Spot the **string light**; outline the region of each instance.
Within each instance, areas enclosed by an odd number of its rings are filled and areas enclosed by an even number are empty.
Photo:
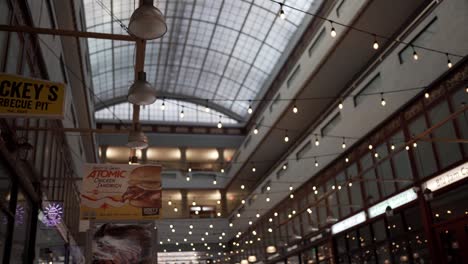
[[[447,60],[447,64],[448,68],[452,68],[453,65],[451,61],[448,53],[446,53]]]
[[[284,20],[286,18],[285,13],[283,9],[283,5],[281,2],[280,5],[279,17]]]
[[[373,149],[373,145],[371,144],[369,144],[368,147],[369,150],[372,150]]]
[[[253,131],[253,132],[255,135],[258,134],[259,131],[257,127],[255,127]]]
[[[395,146],[392,142],[390,149],[391,147],[391,150],[394,150],[395,148]]]
[[[335,38],[337,34],[335,29],[333,25],[333,23],[330,19],[331,29],[330,34],[332,38]]]
[[[166,107],[165,104],[165,100],[163,97],[162,103],[160,108],[163,112],[164,111]]]
[[[216,185],[217,183],[216,175],[213,180],[213,185]]]
[[[381,93],[381,105],[384,106],[386,105],[386,102],[383,96],[383,93]]]
[[[291,184],[289,187],[290,192],[291,191],[293,190],[293,186]]]
[[[205,112],[208,113],[210,112],[210,110],[208,106],[208,100],[206,100],[205,108]]]
[[[169,207],[170,206],[172,205],[172,201],[170,199],[168,202]]]
[[[294,194],[291,193],[289,196],[291,200],[292,199],[294,198]]]
[[[251,167],[252,172],[256,172],[256,168],[252,163],[252,169]]]
[[[375,50],[379,49],[379,45],[377,40],[377,36],[374,34],[374,38],[373,49]]]
[[[221,129],[223,125],[222,124],[221,118],[222,118],[220,114],[219,119],[220,119],[217,125],[218,128]]]
[[[285,170],[287,169],[287,165],[285,164],[283,164],[282,169]]]
[[[338,106],[338,107],[341,111],[343,108],[343,102],[342,98],[340,98],[340,102]]]
[[[413,45],[411,45],[413,52],[413,58],[416,62],[419,58],[419,57]]]
[[[285,132],[284,142],[287,142],[285,143],[289,142],[288,131],[287,129]]]
[[[173,212],[178,212],[178,208],[176,207],[175,206],[173,210],[175,211]]]
[[[295,102],[292,110],[294,114],[297,114],[298,113],[298,109],[296,104]]]
[[[245,200],[243,198],[241,201],[242,204],[245,204]]]
[[[243,185],[241,185],[241,189],[244,190],[245,188],[245,186]]]
[[[345,158],[345,162],[348,163],[349,162],[349,158]]]
[[[318,140],[318,136],[319,135],[315,134],[315,145],[318,146],[320,145],[319,138]]]
[[[270,202],[270,197],[266,197],[265,201],[266,199],[266,202]]]
[[[251,106],[251,100],[249,100],[249,104],[248,111],[247,109],[248,114],[252,114],[253,112],[253,110]]]
[[[315,159],[315,163],[314,161],[315,167],[316,167],[320,166],[319,165],[316,157],[313,159]]]
[[[425,96],[426,99],[430,98],[430,96],[429,92],[425,92],[424,96]]]
[[[220,171],[222,173],[226,172],[225,171],[224,168],[221,168]]]
[[[345,149],[346,147],[345,139],[343,136],[342,149]]]
[[[184,112],[184,107],[182,104],[182,109],[179,116],[180,116],[181,119],[183,119],[185,115]]]

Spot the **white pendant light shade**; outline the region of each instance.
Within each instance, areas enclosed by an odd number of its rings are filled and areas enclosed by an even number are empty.
[[[138,38],[146,40],[150,40],[160,38],[167,32],[167,27],[164,16],[159,9],[154,6],[152,0],[143,0],[142,5],[135,10],[132,15],[128,27],[130,33]]]
[[[241,260],[240,264],[248,264],[249,263],[247,259],[242,259],[244,260]]]
[[[156,91],[151,85],[151,84],[146,81],[146,72],[139,72],[137,80],[133,83],[128,92],[127,100],[131,103],[137,105],[150,105],[156,101]]]
[[[266,252],[269,254],[277,253],[276,252],[277,250],[275,246],[271,245],[273,246],[269,246],[266,248]]]
[[[257,259],[255,255],[252,255],[248,257],[248,262],[253,263],[257,261]]]
[[[148,146],[148,139],[146,135],[141,131],[131,131],[129,134],[127,146],[132,149],[146,149]]]

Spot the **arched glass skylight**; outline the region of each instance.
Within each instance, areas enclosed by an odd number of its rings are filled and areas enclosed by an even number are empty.
[[[171,94],[175,97],[186,97],[202,99],[229,99],[213,101],[220,107],[225,108],[223,112],[238,120],[247,119],[248,100],[256,99],[267,87],[267,81],[279,66],[281,62],[287,54],[287,48],[296,45],[291,42],[301,24],[304,24],[305,14],[285,7],[286,19],[282,20],[278,15],[280,5],[269,0],[159,0],[154,3],[162,12],[166,18],[168,32],[162,39],[146,42],[145,70],[149,81],[156,86],[160,94]],[[111,104],[124,101],[128,88],[134,80],[134,66],[135,44],[131,42],[108,40],[88,39],[93,85],[97,98],[95,102],[97,110],[102,107],[101,103]],[[124,25],[128,25],[129,18],[140,1],[118,0],[84,0],[87,30],[91,32],[99,32],[119,34],[127,34],[117,21],[121,21]],[[286,3],[299,9],[314,12],[323,0],[293,0]]]
[[[220,121],[224,124],[237,124],[237,121],[217,111],[210,109],[206,113],[206,107],[204,106],[188,102],[166,99],[164,100],[165,106],[163,111],[161,108],[162,100],[158,100],[157,103],[141,108],[140,113],[140,121],[161,122],[180,122],[199,123],[214,124]],[[96,120],[117,120],[128,121],[132,119],[133,107],[130,103],[125,102],[119,104],[113,105],[103,109],[96,111],[95,116]],[[184,114],[182,119],[180,114],[183,109]]]

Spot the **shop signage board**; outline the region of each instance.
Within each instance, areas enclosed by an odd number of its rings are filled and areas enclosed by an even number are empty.
[[[361,212],[343,220],[333,225],[331,229],[332,230],[332,234],[336,234],[355,226],[360,224],[366,221],[366,215],[364,211]]]
[[[23,77],[21,76],[0,73],[0,116],[35,117],[48,118],[55,119],[64,117],[65,95],[66,88],[65,84]]]
[[[81,219],[86,220],[137,220],[158,219],[161,206],[161,167],[154,165],[136,165],[114,164],[85,164],[81,193]]]
[[[380,215],[384,213],[385,213],[387,207],[389,206],[393,209],[397,208],[401,206],[417,199],[417,195],[413,188],[411,188],[399,194],[398,194],[391,197],[373,206],[368,209],[368,214],[369,218],[372,218]]]
[[[435,191],[468,177],[468,162],[465,163],[440,175],[429,180],[423,184],[424,189],[427,188],[431,190],[431,191]]]

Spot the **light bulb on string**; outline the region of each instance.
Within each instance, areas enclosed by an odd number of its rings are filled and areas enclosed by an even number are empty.
[[[416,51],[414,47],[415,46],[411,46],[413,51],[413,58],[416,62],[419,58],[418,53]]]
[[[332,38],[336,37],[336,31],[334,26],[333,25],[333,21],[330,20],[331,28],[330,35]]]
[[[189,182],[191,180],[189,175],[186,176],[186,181]]]
[[[217,184],[217,180],[215,176],[213,180],[213,185],[216,185]]]
[[[392,143],[390,147],[392,151],[393,150],[395,149],[395,145]]]
[[[210,112],[210,108],[208,106],[208,100],[206,100],[205,109],[204,109],[206,113],[209,113]]]
[[[248,111],[247,109],[248,114],[252,114],[253,112],[253,110],[251,106],[251,100],[249,100],[249,104]]]
[[[383,93],[381,93],[381,105],[384,106],[386,105],[386,102],[383,96]]]
[[[165,100],[163,97],[162,103],[160,108],[163,112],[164,111],[166,107],[165,104]]]
[[[220,171],[222,173],[226,172],[225,171],[224,168],[221,168]]]
[[[289,130],[285,130],[285,133],[284,142],[287,142],[285,143],[289,142],[288,131]]]
[[[256,168],[254,164],[252,162],[252,166],[251,170],[252,172],[256,172]]]
[[[377,40],[377,37],[374,33],[374,38],[373,49],[375,50],[379,49],[379,44]]]
[[[258,134],[259,131],[257,127],[255,127],[253,131],[253,132],[255,135]]]
[[[425,96],[426,99],[430,98],[430,96],[429,92],[425,92],[424,96]]]
[[[292,111],[295,115],[296,114],[298,113],[298,109],[296,103],[294,103]]]
[[[341,111],[343,108],[343,100],[344,99],[340,98],[340,101],[338,107]]]
[[[315,163],[314,161],[315,167],[317,167],[319,166],[319,164],[316,157],[314,157]]]
[[[183,119],[185,115],[184,112],[184,106],[182,106],[182,109],[179,115],[181,119]]]
[[[283,9],[283,4],[281,3],[279,3],[280,5],[279,17],[283,20],[286,18],[285,13]]]
[[[318,136],[319,135],[315,134],[315,145],[318,146],[320,145],[319,138],[318,140]]]
[[[451,61],[448,53],[446,53],[447,60],[447,64],[448,68],[452,68],[453,65]]]
[[[342,145],[342,149],[345,149],[346,147],[345,138],[343,137]]]
[[[172,201],[170,200],[168,200],[168,205],[171,206],[172,205]]]

